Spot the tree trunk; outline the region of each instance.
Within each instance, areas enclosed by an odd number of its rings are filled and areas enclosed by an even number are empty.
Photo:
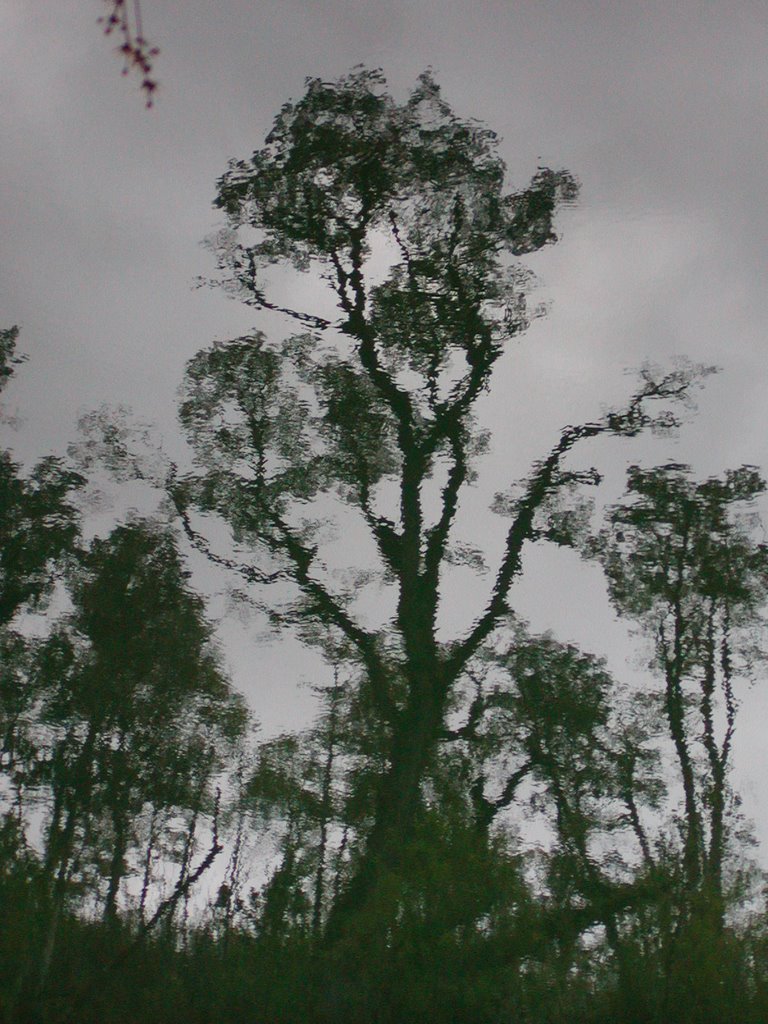
[[[412,835],[421,805],[421,786],[439,742],[444,718],[446,694],[431,680],[428,686],[412,686],[410,702],[400,717],[390,748],[389,768],[382,778],[378,791],[373,824],[365,847],[353,876],[331,910],[326,929],[326,941],[332,945],[342,939],[354,925],[354,919],[362,914],[372,899],[378,884],[385,873],[397,867]]]
[[[123,812],[116,812],[113,816],[113,824],[115,835],[111,860],[109,882],[104,909],[104,921],[112,927],[117,923],[117,901],[120,885],[126,871],[125,858],[128,843],[127,836],[128,823]]]

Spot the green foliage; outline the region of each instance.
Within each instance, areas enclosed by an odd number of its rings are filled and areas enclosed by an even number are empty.
[[[692,481],[689,466],[669,464],[648,470],[630,466],[626,500],[609,510],[609,525],[589,546],[605,566],[610,596],[619,613],[639,623],[653,641],[653,667],[663,683],[662,714],[674,749],[685,801],[681,826],[688,888],[694,892],[704,885],[708,900],[721,904],[724,869],[731,839],[729,773],[736,716],[738,679],[751,676],[755,659],[763,657],[759,633],[764,624],[762,613],[768,594],[768,547],[754,539],[756,520],[751,505],[766,485],[754,467],[746,466],[700,482]],[[722,904],[716,915],[723,919]]]
[[[753,669],[768,589],[768,554],[744,511],[765,486],[751,466],[698,483],[683,465],[630,469],[626,500],[608,510],[604,530],[588,538],[593,509],[582,493],[601,473],[569,464],[581,441],[672,429],[705,367],[645,368],[626,406],[562,431],[524,479],[501,492],[492,507],[509,519],[495,567],[457,535],[458,512],[490,440],[473,415],[507,343],[529,326],[531,276],[518,259],[556,240],[554,217],[578,192],[570,173],[539,168],[527,188],[508,191],[495,133],[453,114],[428,73],[402,104],[388,94],[382,73],[359,68],[335,83],[308,79],[304,97],[283,107],[263,147],[220,178],[216,203],[229,222],[215,241],[225,286],[252,307],[277,311],[300,325],[300,333],[276,343],[259,330],[200,352],[187,365],[179,414],[195,454],[192,472],[152,471],[130,453],[130,429],[102,411],[92,416],[80,468],[91,472],[97,455],[115,476],[164,486],[180,528],[135,517],[86,543],[73,496],[85,480],[64,461],[49,457],[26,478],[7,454],[0,461],[0,709],[3,746],[0,833],[0,1014],[10,1022],[188,1022],[526,1024],[695,1024],[766,1019],[765,914],[744,915],[756,888],[728,779],[736,716],[735,680]],[[310,727],[247,747],[248,715],[222,672],[211,625],[181,553],[180,532],[193,546],[255,587],[272,620],[319,647],[336,671]],[[573,546],[602,563],[613,605],[653,640],[651,696],[630,691],[599,657],[523,627],[510,607],[527,545],[544,542]],[[263,278],[273,264],[320,274],[340,315],[334,320],[267,300]],[[457,564],[491,580],[464,633],[440,629],[443,593]],[[372,543],[376,563],[337,574],[328,538],[354,520]],[[374,581],[392,597],[390,620],[371,625],[356,599]],[[224,850],[229,858],[202,913],[191,909],[190,892]],[[212,516],[229,525],[236,550],[222,554],[204,532]],[[0,387],[16,364],[14,330],[0,334]],[[57,594],[34,637],[23,620]],[[671,751],[677,779],[664,770],[664,751]]]
[[[687,616],[697,618],[689,630],[691,639],[705,632],[706,604],[712,600],[728,604],[734,627],[742,621],[751,621],[765,601],[768,548],[751,540],[748,517],[734,518],[740,507],[747,506],[765,490],[765,484],[754,466],[728,471],[722,479],[711,478],[700,483],[690,480],[690,468],[684,465],[671,464],[647,470],[634,466],[628,470],[627,502],[610,511],[611,532],[603,535],[596,548],[602,553],[613,600],[620,612],[639,618],[647,614],[655,624],[678,600],[685,603]]]
[[[49,594],[55,580],[51,568],[72,552],[78,532],[77,515],[69,500],[70,494],[84,482],[81,476],[63,465],[59,459],[48,457],[39,463],[29,478],[21,477],[19,468],[5,451],[0,456],[0,604],[0,625],[7,625],[24,606],[35,607]]]

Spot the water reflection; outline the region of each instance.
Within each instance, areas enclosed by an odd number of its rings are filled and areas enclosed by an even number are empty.
[[[359,69],[334,84],[310,79],[304,97],[283,107],[262,150],[231,165],[218,184],[217,205],[229,218],[218,251],[223,286],[255,309],[281,313],[294,332],[277,339],[259,330],[203,350],[188,363],[179,412],[196,460],[193,472],[165,471],[165,521],[135,520],[86,545],[65,501],[80,479],[42,473],[26,482],[8,461],[7,484],[16,504],[7,530],[31,556],[4,567],[10,595],[5,668],[10,915],[38,920],[27,941],[37,967],[19,971],[12,1007],[41,1007],[54,1020],[64,935],[111,936],[105,969],[126,979],[152,939],[185,987],[206,976],[233,1021],[249,1010],[275,1020],[552,1020],[568,1004],[574,1019],[727,1019],[749,948],[761,936],[727,924],[739,903],[732,884],[744,851],[728,780],[737,709],[735,682],[748,673],[768,577],[768,559],[744,510],[765,485],[751,467],[698,482],[685,466],[631,467],[625,497],[597,528],[589,497],[602,479],[589,462],[596,443],[678,429],[681,411],[708,369],[683,363],[641,370],[626,403],[560,429],[519,480],[494,481],[500,537],[492,558],[483,537],[462,538],[457,526],[490,439],[477,412],[502,357],[538,315],[525,258],[557,240],[555,218],[579,191],[571,173],[540,168],[525,188],[508,191],[494,132],[454,114],[427,73],[402,105],[393,100],[380,73]],[[182,540],[252,589],[274,625],[317,647],[335,670],[334,686],[319,693],[319,716],[307,730],[248,747],[244,711],[223,676],[200,598],[191,591],[179,552]],[[644,689],[623,686],[596,653],[527,628],[515,611],[515,590],[530,548],[560,545],[601,566],[615,609],[650,635],[654,653]],[[12,629],[14,609],[41,596],[56,573],[67,588],[73,607],[39,644]],[[316,274],[333,296],[333,315],[270,298],[265,274],[275,265]],[[205,918],[189,925],[189,890],[219,855],[229,859]],[[250,841],[275,836],[277,863],[250,892],[244,862]],[[368,545],[363,558],[345,533],[347,572],[339,576],[330,530],[354,522]],[[103,443],[126,472],[142,477],[141,465],[107,423]],[[444,593],[461,585],[465,625],[450,633],[441,615]],[[27,846],[29,795],[44,807],[41,853]],[[64,529],[51,550],[34,554],[41,521]],[[212,519],[228,523],[237,551],[220,547],[207,529]],[[545,840],[533,854],[523,831],[535,813]],[[759,1016],[760,966],[743,1004]],[[386,615],[360,596],[377,587],[390,601]],[[157,862],[176,871],[163,888]],[[391,261],[382,268],[382,235]],[[86,927],[85,911],[104,920]]]

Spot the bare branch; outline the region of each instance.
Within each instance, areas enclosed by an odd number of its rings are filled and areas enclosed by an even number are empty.
[[[375,636],[358,626],[342,606],[321,583],[310,575],[315,552],[304,544],[277,513],[273,513],[270,518],[278,533],[277,537],[265,538],[269,544],[289,557],[293,566],[294,579],[304,593],[315,605],[321,618],[336,626],[358,651],[369,675],[374,697],[387,721],[394,721],[396,710],[389,691],[387,670],[378,652]]]

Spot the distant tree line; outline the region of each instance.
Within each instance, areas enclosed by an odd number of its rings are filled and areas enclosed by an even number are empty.
[[[521,258],[555,241],[554,215],[578,193],[570,173],[540,168],[526,188],[507,193],[495,135],[478,122],[457,119],[427,74],[402,105],[388,95],[381,73],[358,69],[336,83],[309,80],[304,97],[283,107],[262,149],[231,165],[218,184],[217,205],[228,218],[216,244],[224,288],[254,308],[277,311],[298,330],[279,342],[259,331],[203,350],[188,364],[179,413],[195,456],[192,471],[142,459],[128,428],[103,418],[77,459],[47,458],[25,473],[6,452],[0,461],[0,732],[2,743],[0,902],[0,1011],[6,1021],[329,1022],[733,1024],[768,1018],[768,929],[758,870],[730,777],[740,686],[760,674],[768,578],[768,548],[759,538],[753,503],[766,487],[757,469],[747,466],[701,481],[682,463],[629,467],[624,497],[599,517],[587,497],[601,474],[575,461],[592,439],[673,430],[706,368],[643,369],[626,406],[562,430],[521,481],[501,481],[493,509],[505,522],[496,566],[462,532],[461,511],[490,443],[476,412],[499,363],[536,314]],[[318,715],[303,731],[256,741],[245,705],[226,677],[203,599],[193,588],[187,558],[194,549],[233,575],[274,626],[317,648],[333,671],[333,685],[317,687]],[[615,613],[645,639],[649,663],[644,687],[615,678],[601,657],[531,629],[514,611],[514,589],[530,545],[565,545],[601,568]],[[81,493],[98,460],[116,474],[155,486],[163,501],[154,517],[129,516],[104,536],[89,537]],[[335,319],[267,298],[264,275],[272,264],[316,273],[334,298]],[[456,587],[485,595],[453,637],[440,624],[445,595]],[[366,564],[342,568],[339,537],[368,537]],[[7,383],[18,361],[15,329],[1,334],[0,382]]]

